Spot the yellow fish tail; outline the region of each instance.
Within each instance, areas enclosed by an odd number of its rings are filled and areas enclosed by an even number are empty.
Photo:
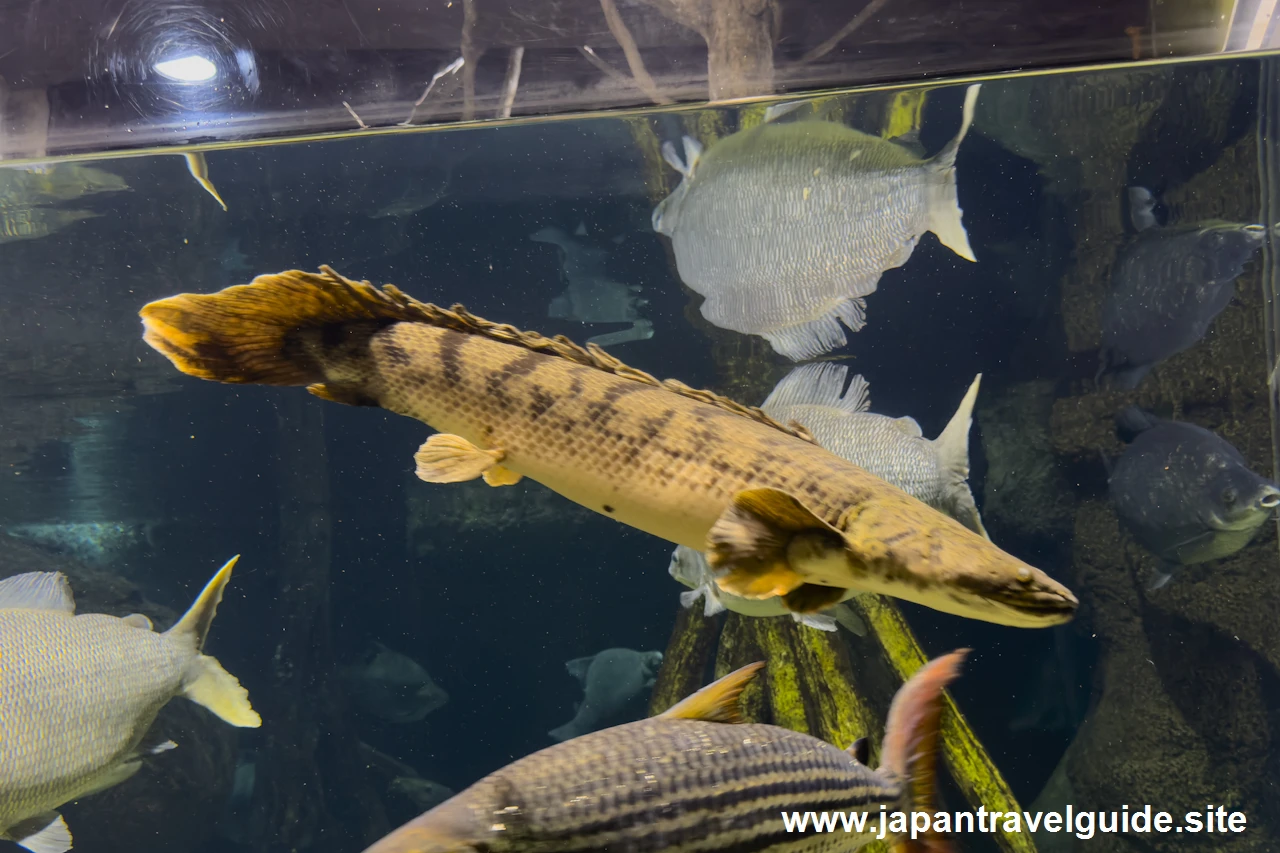
[[[326,266],[320,275],[296,270],[256,277],[251,284],[233,286],[214,294],[182,294],[146,304],[140,312],[145,329],[143,340],[167,357],[182,373],[213,381],[288,386],[318,384],[324,377],[322,367],[303,343],[302,332],[344,327],[351,333],[361,321],[367,323],[364,339],[389,322],[414,319],[409,301],[393,288],[379,289],[369,283],[349,281]],[[347,335],[348,345],[359,346],[361,335]],[[334,398],[322,387],[311,390],[319,396]]]
[[[183,682],[183,695],[208,709],[228,723],[241,727],[259,727],[262,719],[251,707],[247,692],[233,675],[227,672],[215,658],[201,654],[196,656]],[[166,634],[177,637],[189,636],[197,651],[203,648],[211,624],[239,555],[236,555],[227,562],[207,584],[189,610]]]

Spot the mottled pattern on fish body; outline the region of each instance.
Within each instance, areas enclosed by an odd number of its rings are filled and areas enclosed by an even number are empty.
[[[142,312],[148,341],[189,374],[236,383],[304,385],[322,398],[354,405],[377,406],[424,421],[442,434],[431,436],[414,455],[419,478],[437,484],[485,478],[492,486],[510,485],[527,476],[582,506],[674,543],[717,554],[721,588],[750,598],[786,595],[789,609],[808,614],[832,603],[850,589],[895,595],[939,609],[1006,624],[1036,626],[1068,620],[1077,603],[1069,590],[956,522],[803,436],[729,400],[646,375],[604,354],[412,300],[395,290],[346,280],[327,267],[321,277],[294,270],[210,295],[183,295],[149,304]]]
[[[422,420],[441,431],[461,436],[480,447],[504,450],[503,466],[535,480],[586,507],[673,542],[704,550],[708,531],[736,493],[750,487],[771,487],[794,493],[818,516],[834,526],[847,508],[874,501],[893,506],[901,521],[925,537],[935,528],[955,526],[961,538],[971,535],[949,519],[909,505],[908,496],[827,450],[751,418],[581,364],[507,345],[484,337],[421,324],[399,323],[376,333],[370,341],[371,366],[332,364],[329,369],[334,378],[373,368],[364,378],[364,389],[384,407]]]
[[[749,853],[774,850],[818,851],[855,850],[868,839],[855,833],[787,833],[781,818],[782,810],[873,812],[867,823],[868,833],[876,829],[881,803],[893,810],[906,802],[905,786],[886,772],[867,769],[846,752],[811,736],[764,724],[727,725],[699,720],[651,718],[573,739],[510,764],[467,789],[435,812],[449,828],[449,840],[494,852],[545,853],[680,853],[684,851]]]
[[[90,790],[122,762],[133,758],[140,742],[159,710],[181,690],[185,675],[198,655],[192,638],[161,634],[103,614],[77,615],[50,610],[0,609],[0,793],[0,833],[20,820],[45,812]]]

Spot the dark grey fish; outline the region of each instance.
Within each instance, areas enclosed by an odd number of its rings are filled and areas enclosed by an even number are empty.
[[[1110,293],[1103,308],[1100,377],[1109,376],[1117,388],[1134,389],[1154,365],[1198,343],[1234,296],[1234,282],[1261,243],[1267,229],[1261,225],[1212,221],[1194,225],[1157,227],[1152,212],[1150,195],[1139,188],[1130,193],[1133,222],[1142,230],[1136,239],[1121,251],[1112,269]]]
[[[641,652],[625,648],[609,648],[594,655],[568,661],[565,669],[583,685],[583,699],[577,705],[575,716],[569,722],[550,731],[549,736],[558,741],[564,741],[598,729],[602,724],[616,717],[642,693],[654,685],[663,657],[660,651]]]
[[[434,682],[425,669],[416,661],[375,641],[359,665],[344,667],[340,670],[340,675],[348,687],[352,700],[365,712],[388,722],[401,724],[419,721],[448,702],[449,695]]]
[[[1238,450],[1213,432],[1193,424],[1163,420],[1130,406],[1116,418],[1122,432],[1131,436],[1131,443],[1115,464],[1109,476],[1110,498],[1121,520],[1140,543],[1167,564],[1166,571],[1157,576],[1151,588],[1159,588],[1168,582],[1176,565],[1194,564],[1229,556],[1244,547],[1254,537],[1263,523],[1273,518],[1280,501],[1280,484],[1252,472]]]

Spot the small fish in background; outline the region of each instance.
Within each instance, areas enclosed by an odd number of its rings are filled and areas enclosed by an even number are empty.
[[[933,440],[924,438],[919,424],[911,417],[890,417],[870,412],[869,383],[860,375],[854,376],[847,390],[843,389],[848,368],[827,362],[798,366],[778,383],[760,408],[780,423],[796,422],[808,429],[820,445],[952,517],[980,535],[988,538],[967,480],[969,473],[969,432],[982,374],[977,375],[945,429]]]
[[[653,324],[638,313],[649,302],[637,295],[643,290],[641,286],[624,284],[611,278],[606,269],[610,251],[588,243],[585,223],[581,223],[572,236],[556,226],[549,226],[530,235],[529,240],[558,246],[566,288],[561,294],[552,299],[548,307],[548,317],[591,324],[631,322],[632,328],[587,338],[587,342],[603,346],[647,339],[653,337]],[[619,243],[625,238],[618,236],[612,242]]]
[[[657,716],[595,732],[543,749],[497,770],[445,803],[411,821],[366,849],[365,853],[440,853],[482,850],[521,853],[551,850],[674,851],[860,850],[880,835],[880,816],[887,812],[933,812],[942,692],[958,676],[966,651],[957,651],[928,662],[899,689],[888,711],[880,768],[868,768],[865,738],[843,749],[806,734],[771,725],[744,722],[739,702],[742,691],[765,665],[753,662],[704,688]],[[853,832],[788,834],[782,815],[790,811],[839,813],[852,819]],[[948,850],[942,838],[927,832],[914,839],[892,831],[886,835],[896,851]]]
[[[389,793],[406,799],[412,803],[414,807],[422,811],[426,811],[455,796],[456,792],[441,784],[415,776],[397,776],[390,781],[388,788]]]
[[[974,261],[956,192],[955,157],[972,121],[979,85],[967,88],[960,131],[934,158],[921,159],[894,142],[824,120],[778,121],[790,108],[775,109],[761,125],[729,135],[704,152],[698,141],[685,136],[683,163],[670,142],[663,146],[664,159],[684,177],[674,191],[656,207],[651,218],[654,230],[671,238],[679,275],[690,288],[705,297],[700,313],[716,327],[765,337],[774,350],[795,361],[821,355],[848,343],[842,324],[855,333],[865,325],[866,296],[875,291],[882,273],[907,263],[921,235],[930,230],[959,257]]]
[[[1138,541],[1161,560],[1163,565],[1148,589],[1162,588],[1180,567],[1226,557],[1248,545],[1264,523],[1275,518],[1280,501],[1280,485],[1251,471],[1238,450],[1216,434],[1195,424],[1163,420],[1131,405],[1117,416],[1117,426],[1129,445],[1109,469],[1108,481],[1110,498],[1121,521]]]
[[[353,702],[364,712],[387,722],[399,724],[418,722],[448,702],[449,695],[434,682],[428,673],[418,662],[375,641],[367,651],[359,664],[340,668],[339,673]]]
[[[0,208],[25,207],[76,200],[85,196],[102,193],[127,191],[131,189],[122,177],[101,169],[77,163],[51,163],[18,167],[0,167]]]
[[[676,580],[691,589],[679,595],[681,604],[686,609],[693,607],[699,599],[704,599],[704,615],[713,616],[726,610],[751,617],[771,617],[789,614],[798,623],[817,630],[834,631],[840,626],[858,636],[866,636],[867,628],[863,619],[846,604],[842,602],[819,613],[803,614],[788,610],[779,597],[764,599],[746,599],[724,592],[715,582],[715,574],[700,551],[679,544],[673,551],[667,571]],[[851,597],[855,594],[850,591],[846,597]]]
[[[156,633],[149,618],[137,613],[122,618],[101,614],[76,614],[73,596],[64,574],[43,572],[22,574],[0,581],[0,645],[5,663],[0,668],[0,839],[11,840],[35,853],[62,853],[72,846],[71,833],[56,807],[125,782],[140,768],[144,756],[174,748],[172,741],[148,748],[141,744],[160,709],[178,694],[202,705],[233,726],[257,728],[261,722],[241,684],[212,657],[200,653],[237,557],[232,557],[209,582],[186,614],[168,632]]]
[[[436,143],[417,152],[427,162],[404,170],[397,170],[395,178],[403,187],[391,201],[383,203],[367,214],[369,218],[378,219],[409,217],[434,206],[449,196],[455,171],[470,155],[471,151],[445,147],[436,139]],[[374,193],[374,188],[368,188],[367,192]]]
[[[108,569],[120,558],[143,548],[155,548],[153,536],[157,522],[103,521],[99,522],[34,523],[10,525],[4,528],[5,534],[57,553],[68,555],[85,564]]]
[[[645,691],[653,687],[664,655],[659,651],[641,652],[623,648],[610,648],[591,656],[567,661],[566,666],[567,671],[582,684],[584,695],[572,720],[548,733],[556,741],[565,741],[595,730],[621,713]]]
[[[233,282],[239,282],[245,279],[247,274],[251,272],[253,267],[249,262],[249,258],[241,249],[241,238],[237,236],[229,239],[219,257],[219,264],[228,279]]]
[[[102,216],[102,214],[90,210],[66,209],[47,207],[0,207],[0,244],[44,238],[74,223]]]
[[[1155,199],[1148,190],[1136,186],[1129,191],[1130,216],[1139,233],[1136,239],[1121,250],[1111,270],[1111,288],[1102,310],[1102,342],[1098,380],[1108,379],[1115,388],[1133,390],[1156,364],[1199,343],[1234,296],[1234,283],[1262,243],[1268,229],[1262,225],[1212,221],[1193,225],[1159,226],[1155,213]]]

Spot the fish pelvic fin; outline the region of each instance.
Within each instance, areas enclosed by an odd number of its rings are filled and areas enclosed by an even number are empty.
[[[72,837],[63,817],[56,812],[51,811],[25,820],[7,829],[2,837],[10,839],[33,853],[64,853],[72,848]]]
[[[483,476],[489,486],[515,485],[523,476],[499,464],[506,456],[505,451],[498,449],[481,449],[462,437],[445,433],[437,433],[429,438],[415,454],[416,476],[423,481],[433,483],[446,483],[470,481]]]
[[[961,126],[955,137],[929,161],[936,174],[935,179],[929,190],[928,202],[929,228],[942,243],[962,258],[971,261],[976,261],[962,221],[962,210],[959,205],[956,182],[955,161],[959,146],[966,135],[973,119],[980,84],[973,84],[966,89]]]
[[[758,661],[742,667],[702,688],[657,716],[667,719],[689,719],[736,724],[746,722],[740,707],[740,698],[743,691],[765,666],[764,662]]]
[[[892,773],[909,786],[912,810],[935,812],[936,790],[936,758],[944,689],[959,676],[961,666],[970,649],[961,649],[929,661],[897,691],[888,713],[882,751],[881,768]],[[899,839],[893,850],[903,853],[941,853],[952,848],[942,838],[926,836],[918,839]]]
[[[760,488],[738,492],[708,533],[708,563],[718,574],[716,582],[720,589],[743,598],[762,599],[782,595],[784,604],[793,611],[808,612],[820,610],[838,601],[842,591],[833,587],[829,595],[813,595],[810,580],[792,566],[789,554],[800,539],[817,548],[844,550],[844,541],[839,531],[816,516],[795,497],[778,489]],[[789,600],[787,596],[794,592],[798,594]]]

